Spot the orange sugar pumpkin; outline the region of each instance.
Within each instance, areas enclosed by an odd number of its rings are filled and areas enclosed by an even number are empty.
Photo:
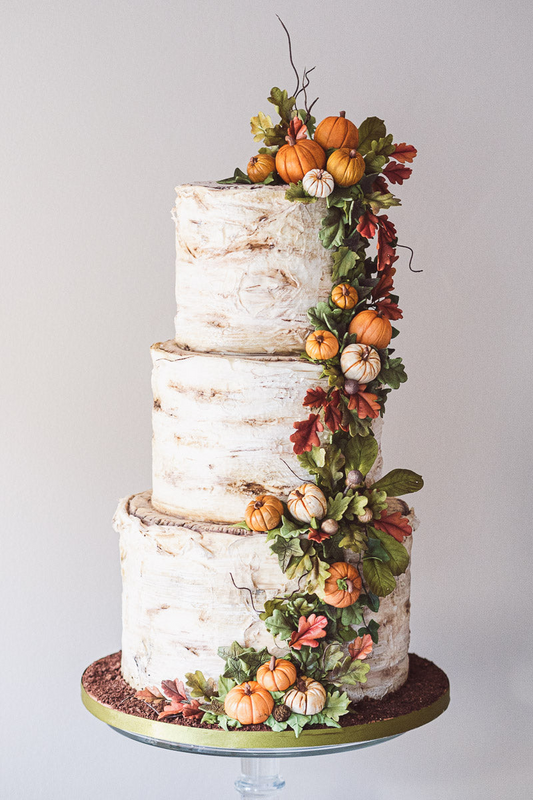
[[[279,691],[284,691],[290,687],[296,680],[297,674],[296,667],[289,661],[285,659],[277,659],[273,655],[270,661],[266,662],[260,666],[257,672],[257,682],[266,689],[272,692]]]
[[[329,569],[330,578],[326,579],[324,590],[324,599],[327,604],[340,608],[344,608],[353,604],[358,599],[361,592],[362,582],[357,569],[352,565],[346,562],[334,562]]]
[[[310,334],[306,341],[306,353],[312,358],[316,360],[326,360],[334,357],[339,352],[339,343],[337,337],[329,331],[323,330],[317,330]]]
[[[352,148],[344,147],[334,151],[330,156],[327,162],[327,169],[333,177],[337,184],[344,187],[351,186],[357,183],[363,176],[365,172],[365,163],[363,158],[357,150]]]
[[[392,336],[392,327],[390,321],[379,312],[374,309],[366,309],[355,316],[350,323],[349,328],[349,332],[357,335],[357,342],[363,344],[371,345],[379,349],[387,347],[391,340]]]
[[[359,136],[358,129],[353,122],[347,119],[344,111],[341,111],[339,116],[330,116],[321,121],[317,127],[313,138],[326,150],[333,148],[337,149],[346,147],[351,148],[357,148],[359,141]]]
[[[248,503],[245,513],[245,519],[248,527],[255,531],[262,532],[272,530],[278,526],[281,520],[284,510],[282,502],[274,496],[268,495],[260,495]]]
[[[359,299],[357,291],[354,287],[347,283],[341,283],[333,288],[331,295],[332,300],[340,309],[351,309],[355,307]]]
[[[248,176],[253,183],[258,183],[263,182],[267,176],[275,170],[275,160],[270,154],[259,154],[252,157],[247,166],[247,172]]]
[[[242,725],[263,723],[269,716],[274,706],[274,700],[271,694],[256,681],[247,681],[231,689],[226,696],[224,703],[224,709],[226,714],[233,719],[237,719]]]
[[[276,154],[275,165],[278,172],[283,181],[287,183],[296,183],[301,180],[311,170],[324,168],[326,161],[325,153],[321,146],[314,140],[306,139],[295,140],[290,139],[289,143],[282,146]]]

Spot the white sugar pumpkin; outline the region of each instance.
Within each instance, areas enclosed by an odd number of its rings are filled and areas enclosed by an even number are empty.
[[[330,195],[335,186],[334,178],[330,173],[322,169],[312,169],[306,173],[302,180],[302,184],[303,188],[311,197],[324,198]]]
[[[326,690],[319,682],[307,677],[303,676],[297,680],[296,687],[289,690],[284,699],[284,702],[293,712],[310,716],[323,710],[326,703]]]
[[[354,343],[347,346],[342,353],[340,359],[341,369],[347,378],[353,380],[366,384],[375,379],[381,370],[381,362],[379,354],[375,349],[368,345],[358,343]]]
[[[311,483],[305,483],[290,493],[288,499],[287,504],[290,514],[297,520],[302,522],[309,523],[314,516],[317,520],[323,518],[327,510],[327,501],[325,496],[318,486]]]

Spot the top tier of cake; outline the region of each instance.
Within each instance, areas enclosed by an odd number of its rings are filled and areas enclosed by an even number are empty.
[[[285,198],[286,186],[242,185],[220,185],[213,182],[179,186],[173,215],[176,225],[176,342],[181,348],[195,351],[231,354],[270,354],[293,355],[301,352],[310,329],[306,310],[328,297],[331,287],[331,254],[323,247],[318,235],[326,209],[324,200],[309,204],[287,202]]]

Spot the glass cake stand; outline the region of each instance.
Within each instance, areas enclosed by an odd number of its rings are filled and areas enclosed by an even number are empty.
[[[365,741],[340,744],[295,747],[289,748],[273,748],[268,750],[257,748],[226,748],[179,743],[122,730],[111,725],[112,729],[125,736],[141,743],[171,750],[204,755],[240,758],[241,772],[235,782],[235,788],[242,798],[261,798],[261,800],[274,800],[279,797],[286,783],[280,774],[280,759],[307,756],[341,753],[364,748],[391,740],[403,734],[396,734],[386,737]]]
[[[235,787],[241,798],[261,798],[267,800],[278,798],[285,784],[280,774],[280,759],[285,758],[336,754],[364,748],[391,740],[408,731],[429,723],[445,711],[449,703],[449,689],[443,692],[437,700],[415,711],[368,723],[337,728],[303,730],[297,739],[292,730],[280,732],[266,731],[253,732],[237,730],[227,732],[222,730],[190,727],[147,719],[112,708],[95,699],[85,689],[82,682],[81,690],[83,703],[92,714],[119,733],[141,743],[166,749],[208,756],[237,757],[241,759],[241,773],[235,782]]]

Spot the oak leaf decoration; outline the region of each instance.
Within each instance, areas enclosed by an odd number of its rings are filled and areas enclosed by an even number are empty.
[[[254,137],[254,141],[258,142],[263,140],[268,134],[268,133],[273,127],[272,119],[269,115],[265,115],[263,112],[259,112],[257,117],[252,117],[250,121],[251,127],[251,131]]]
[[[293,427],[297,430],[289,437],[293,444],[293,450],[296,455],[311,451],[313,446],[319,447],[320,443],[318,433],[324,430],[318,414],[310,414],[307,420],[297,422],[293,423]]]
[[[359,384],[358,391],[350,396],[348,407],[349,410],[356,410],[359,418],[364,419],[368,417],[374,419],[379,416],[381,407],[377,400],[377,395],[370,392],[365,392],[367,384]]]
[[[383,269],[380,275],[378,283],[372,290],[372,299],[375,301],[386,297],[394,290],[393,277],[396,273],[396,269],[390,265]]]
[[[319,543],[321,543],[326,540],[330,538],[331,534],[326,533],[320,529],[310,528],[307,538],[312,541]]]
[[[322,407],[327,401],[327,395],[325,391],[321,387],[317,387],[307,391],[303,404],[306,407],[317,409]]]
[[[304,644],[313,648],[318,646],[318,640],[326,636],[325,629],[328,623],[326,616],[319,616],[312,614],[307,618],[304,616],[299,617],[298,631],[293,631],[290,638],[289,646],[299,651]]]
[[[138,699],[140,699],[148,703],[159,702],[165,698],[163,696],[155,686],[151,687],[146,687],[145,689],[137,691],[134,696]]]
[[[399,511],[389,514],[387,509],[381,510],[381,519],[372,521],[373,526],[378,529],[388,534],[401,543],[412,533],[412,528],[407,518],[403,517]]]
[[[386,166],[383,173],[392,184],[397,184],[402,185],[404,181],[408,179],[412,173],[412,169],[403,165],[403,164],[390,161]]]
[[[390,320],[397,320],[403,318],[403,313],[396,303],[395,303],[388,297],[380,300],[376,303],[376,309],[380,314],[381,316]]]
[[[412,163],[417,154],[417,150],[411,145],[404,143],[394,145],[395,149],[393,153],[391,153],[391,157],[402,163],[409,162],[407,163]]]
[[[291,143],[307,138],[307,127],[299,117],[294,117],[289,124],[286,138],[287,142]]]
[[[378,217],[370,211],[365,211],[360,217],[356,230],[360,233],[360,235],[368,239],[374,237],[377,228],[379,224]]]
[[[203,711],[200,707],[200,701],[197,699],[191,699],[188,705],[184,705],[183,712],[183,717],[188,718],[200,716],[203,716]]]
[[[371,634],[364,634],[364,637],[358,637],[351,642],[348,646],[348,650],[352,660],[364,660],[372,652],[373,644]]]
[[[324,421],[326,425],[332,432],[336,432],[341,426],[343,417],[342,410],[340,407],[340,393],[338,389],[335,389],[332,394],[330,399],[324,404]]]
[[[386,181],[383,176],[384,175],[379,175],[374,181],[372,188],[372,192],[378,192],[382,194],[387,194],[389,191],[389,187]]]

